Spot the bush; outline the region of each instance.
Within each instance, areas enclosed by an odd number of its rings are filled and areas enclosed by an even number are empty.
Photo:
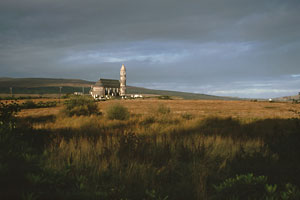
[[[21,96],[17,97],[13,96],[3,96],[5,97],[0,97],[0,100],[16,100],[31,99],[40,99],[44,97],[40,96]]]
[[[35,103],[35,102],[31,100],[28,100],[24,102],[20,107],[22,109],[27,109],[42,108],[54,107],[58,104],[57,103],[56,101],[50,101],[46,102],[40,101],[37,103]]]
[[[70,116],[77,115],[75,116],[85,115],[98,114],[98,107],[96,102],[92,99],[87,97],[81,96],[77,97],[73,97],[69,100],[65,101],[64,109],[63,112],[69,116]]]
[[[121,120],[125,120],[129,118],[130,114],[127,108],[119,104],[115,104],[111,106],[107,109],[107,115],[108,119],[114,120],[113,119]]]
[[[0,106],[0,178],[0,199],[21,199],[23,194],[31,192],[35,186],[25,177],[29,174],[33,174],[39,171],[39,160],[37,157],[37,150],[35,141],[39,141],[34,136],[31,131],[31,129],[23,124],[19,124],[20,121],[16,118],[15,114],[22,108],[16,102],[3,104],[1,101]],[[31,198],[25,198],[28,199],[33,199]]]
[[[254,176],[252,173],[244,175],[236,175],[236,177],[227,179],[220,184],[214,187],[217,192],[214,199],[225,199],[223,200],[232,199],[240,200],[245,199],[259,199],[263,200],[268,199],[277,200],[284,199],[289,200],[299,199],[300,195],[299,189],[295,186],[289,183],[288,183],[283,186],[279,187],[275,184],[268,184],[267,177],[265,176]]]
[[[171,97],[166,95],[161,95],[163,96],[159,96],[158,99],[167,100],[172,100],[172,98]]]
[[[52,101],[44,102],[40,101],[36,104],[37,108],[43,108],[52,107],[56,107],[57,103],[56,101]]]
[[[15,114],[19,111],[20,111],[20,106],[15,102],[9,104],[5,104],[1,102],[0,103],[0,131],[3,130],[11,129],[15,128],[16,124]]]
[[[37,106],[32,100],[28,100],[26,101],[22,104],[22,108],[26,109],[30,109],[38,107]]]

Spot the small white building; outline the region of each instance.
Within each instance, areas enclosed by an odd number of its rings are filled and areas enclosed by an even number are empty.
[[[130,98],[142,98],[144,97],[140,94],[135,94],[130,96],[132,97]]]

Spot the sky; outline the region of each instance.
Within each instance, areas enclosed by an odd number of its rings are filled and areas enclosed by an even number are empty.
[[[0,77],[17,77],[72,78],[96,81],[100,78],[119,79],[119,71],[123,63],[127,70],[127,85],[158,89],[200,93],[214,95],[253,98],[271,98],[298,94],[300,89],[300,0],[146,0],[145,0],[0,0]]]

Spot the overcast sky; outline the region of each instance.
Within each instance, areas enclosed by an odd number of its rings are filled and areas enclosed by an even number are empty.
[[[155,89],[162,89],[210,94],[215,95],[245,97],[254,98],[263,97],[267,98],[298,94],[300,87],[300,0],[156,0],[0,0],[0,77],[31,77],[76,78],[95,81],[101,78],[111,78],[118,79],[121,64],[125,64],[127,71],[128,84]]]

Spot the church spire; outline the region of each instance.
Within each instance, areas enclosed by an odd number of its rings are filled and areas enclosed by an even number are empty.
[[[126,69],[123,63],[122,66],[120,70],[120,96],[125,97],[126,93]]]

